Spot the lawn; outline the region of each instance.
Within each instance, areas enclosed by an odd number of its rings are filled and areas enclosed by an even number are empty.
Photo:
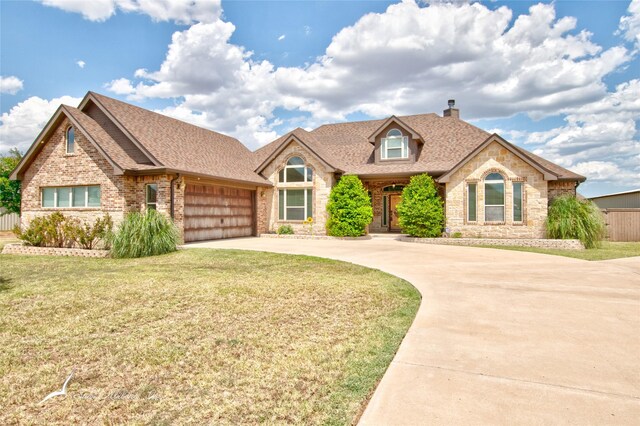
[[[492,246],[484,245],[479,247],[488,247],[492,248],[510,250],[532,252],[553,255],[563,256],[592,261],[614,259],[628,257],[640,256],[640,242],[603,242],[601,247],[592,249],[582,250],[572,250],[548,249],[527,247],[505,246]]]
[[[1,252],[5,244],[17,242],[19,241],[12,232],[2,231],[0,231],[0,252]]]
[[[348,424],[356,421],[374,388],[385,371],[415,315],[421,299],[417,291],[406,282],[385,273],[350,264],[309,257],[250,252],[190,249],[159,257],[129,260],[10,256],[0,257],[0,424],[144,423],[243,424],[267,423],[328,424]],[[39,404],[46,395],[58,389],[74,369],[66,397],[56,397]]]

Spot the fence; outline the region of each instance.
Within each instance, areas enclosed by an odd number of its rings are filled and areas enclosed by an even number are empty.
[[[14,213],[3,215],[1,215],[5,212],[5,208],[0,208],[0,231],[5,231],[12,230],[16,225],[20,223],[20,216]]]
[[[607,225],[608,237],[609,241],[640,241],[640,208],[629,208],[625,209],[621,208],[611,208],[602,210],[605,215]]]

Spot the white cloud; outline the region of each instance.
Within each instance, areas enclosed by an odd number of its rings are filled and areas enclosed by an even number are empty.
[[[285,36],[287,35],[283,34],[278,37],[278,41],[281,41],[285,39],[287,37]]]
[[[105,21],[115,14],[117,10],[127,13],[133,12],[149,15],[154,21],[174,21],[180,24],[191,24],[195,22],[212,22],[218,19],[221,13],[220,0],[41,0],[44,5],[55,7],[70,12],[80,13],[85,19],[93,21]]]
[[[194,25],[173,35],[165,60],[157,71],[139,70],[135,72],[136,82],[120,79],[111,82],[110,90],[137,100],[145,97],[176,98],[181,100],[179,107],[191,111],[193,120],[206,120],[206,126],[238,137],[250,135],[242,141],[253,147],[272,131],[274,111],[278,108],[311,113],[309,123],[343,119],[349,114],[359,112],[374,116],[440,111],[448,98],[455,98],[464,118],[505,117],[522,111],[533,117],[549,115],[600,99],[607,94],[602,78],[630,60],[630,52],[620,46],[604,50],[590,40],[591,34],[585,31],[575,32],[576,20],[570,17],[557,19],[553,4],[539,4],[531,7],[528,14],[518,16],[511,27],[512,11],[504,6],[492,11],[481,4],[439,3],[424,7],[407,1],[389,6],[385,13],[370,13],[334,36],[324,55],[308,66],[275,68],[269,61],[254,62],[251,52],[229,42],[235,28],[233,24],[219,20]]]
[[[77,61],[76,63],[80,68],[84,68],[86,64],[86,62],[82,60]]]
[[[23,81],[14,76],[10,76],[6,77],[0,76],[0,93],[4,93],[14,95],[18,92],[23,89]]]
[[[306,36],[309,36],[311,34],[312,30],[313,29],[309,26],[305,25],[304,28],[304,32]]]
[[[121,95],[130,95],[135,92],[135,88],[132,86],[131,81],[125,78],[121,78],[112,81],[104,85],[106,89],[116,94]]]
[[[77,106],[82,99],[68,96],[64,96],[48,100],[34,96],[27,99],[13,107],[9,112],[3,113],[0,117],[0,152],[5,152],[12,148],[16,147],[22,151],[26,151],[58,107],[62,104]]]
[[[636,48],[640,48],[640,0],[632,0],[628,8],[628,15],[623,16],[620,20],[619,28],[617,33],[622,34],[624,38],[628,41],[635,43]]]

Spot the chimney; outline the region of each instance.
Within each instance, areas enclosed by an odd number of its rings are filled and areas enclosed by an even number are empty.
[[[443,117],[452,117],[457,119],[461,118],[459,116],[459,109],[454,108],[455,104],[455,100],[454,99],[450,99],[449,101],[448,99],[448,104],[449,108],[444,110],[443,113]]]

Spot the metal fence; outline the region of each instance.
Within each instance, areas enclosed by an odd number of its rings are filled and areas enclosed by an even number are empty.
[[[20,216],[14,213],[8,214],[3,214],[6,210],[4,208],[0,208],[0,231],[8,231],[13,229],[16,225],[20,223]]]
[[[608,241],[640,241],[640,208],[611,208],[602,210],[605,215],[607,225]]]

